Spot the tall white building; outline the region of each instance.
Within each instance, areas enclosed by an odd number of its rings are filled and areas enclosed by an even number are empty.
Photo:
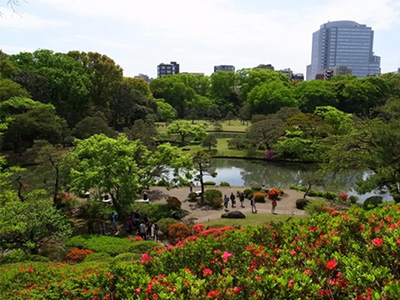
[[[336,21],[326,23],[320,26],[319,30],[313,33],[312,50],[311,64],[307,66],[307,80],[315,79],[317,74],[321,74],[323,70],[338,67],[346,67],[352,69],[352,74],[358,77],[365,77],[371,75],[380,75],[380,57],[373,54],[373,41],[374,33],[371,28],[353,21]]]

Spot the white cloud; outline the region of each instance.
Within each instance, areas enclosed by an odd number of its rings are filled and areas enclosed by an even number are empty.
[[[0,28],[19,29],[29,30],[32,29],[37,29],[49,27],[55,27],[66,26],[67,22],[63,21],[48,19],[41,18],[32,14],[21,12],[15,12],[11,9],[7,8],[2,8],[2,15],[0,18],[1,22],[0,23]]]

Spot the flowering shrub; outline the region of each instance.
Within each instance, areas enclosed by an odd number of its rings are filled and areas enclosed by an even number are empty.
[[[397,299],[400,288],[399,276],[400,254],[400,206],[388,207],[366,211],[355,206],[345,213],[339,211],[333,216],[327,213],[308,218],[276,224],[268,223],[262,227],[248,227],[241,229],[227,227],[204,230],[179,242],[175,246],[163,247],[157,246],[140,257],[141,263],[115,262],[111,264],[95,265],[79,264],[72,266],[37,263],[4,265],[0,270],[0,295],[2,299],[148,299],[361,299]]]
[[[256,202],[259,203],[265,203],[265,194],[261,192],[256,192],[253,194],[253,198],[254,197]]]
[[[339,199],[344,202],[346,202],[347,198],[348,198],[348,194],[344,193],[342,193],[338,195]]]
[[[187,237],[191,234],[191,230],[190,229],[186,224],[179,223],[177,224],[171,224],[168,228],[168,236],[170,237],[172,241],[177,242]]]
[[[278,200],[278,199],[280,195],[280,190],[278,189],[272,188],[274,189],[270,189],[268,192],[268,197],[269,199],[273,199]]]
[[[87,256],[95,252],[92,251],[87,249],[72,249],[67,255],[67,262],[70,263],[75,263],[82,262],[86,257]]]

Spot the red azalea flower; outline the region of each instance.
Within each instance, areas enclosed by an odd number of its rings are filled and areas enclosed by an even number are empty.
[[[327,269],[331,270],[335,268],[336,267],[338,263],[334,260],[330,260],[332,261],[328,261],[326,265]]]
[[[377,238],[372,241],[372,242],[374,246],[379,246],[383,244],[383,238]]]
[[[306,269],[305,272],[306,275],[311,275],[312,273],[312,271],[308,269]]]
[[[289,253],[291,253],[291,255],[296,255],[297,253],[297,252],[293,250]]]
[[[150,256],[146,253],[144,253],[143,255],[142,253],[142,258],[141,263],[146,263],[148,261],[152,262],[150,261],[152,261],[152,257]]]
[[[213,273],[211,269],[206,268],[206,269],[203,270],[203,274],[204,276],[207,275],[212,275]]]
[[[224,250],[224,254],[222,256],[223,259],[226,260],[233,255],[232,254],[232,253],[225,251]]]
[[[135,290],[135,294],[138,295],[140,294],[141,289],[140,288],[136,288]]]
[[[233,289],[233,293],[236,294],[240,293],[240,292],[242,289],[242,287],[234,287]]]
[[[211,298],[215,296],[219,296],[219,292],[215,290],[212,290],[214,291],[210,291],[207,295],[207,298]]]

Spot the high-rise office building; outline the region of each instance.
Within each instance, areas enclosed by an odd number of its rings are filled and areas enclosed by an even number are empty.
[[[373,39],[374,33],[370,27],[351,21],[337,21],[326,23],[320,26],[319,30],[313,33],[311,65],[307,65],[307,80],[315,79],[317,74],[321,74],[326,69],[337,67],[346,67],[352,69],[352,74],[358,77],[365,77],[371,75],[380,75],[380,57],[373,54]]]
[[[214,66],[214,72],[223,71],[233,71],[233,72],[235,71],[235,67],[231,65],[220,65],[218,66]]]
[[[162,63],[157,66],[157,77],[160,78],[166,75],[177,74],[179,74],[179,64],[178,64],[175,62],[171,62],[170,64],[166,64]]]

